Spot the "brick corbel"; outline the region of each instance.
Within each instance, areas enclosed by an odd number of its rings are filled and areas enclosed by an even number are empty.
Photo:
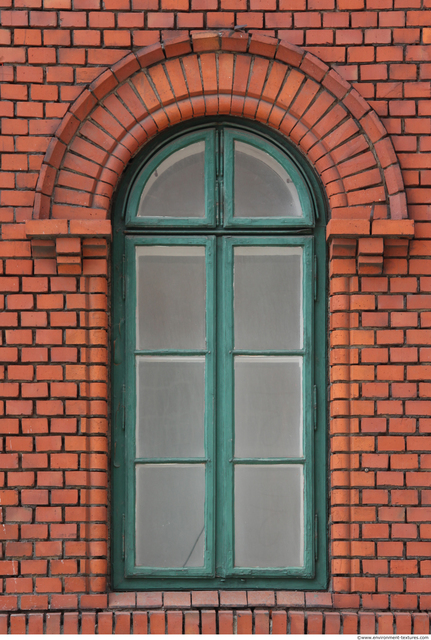
[[[107,253],[107,242],[111,237],[111,222],[107,220],[62,220],[43,219],[26,221],[26,235],[31,240],[32,254],[34,259],[38,261],[38,268],[48,272],[60,275],[106,275],[107,271],[106,261]]]
[[[56,237],[56,247],[57,273],[60,275],[80,275],[82,271],[82,260],[81,237]]]
[[[104,274],[106,270],[106,265],[102,268],[101,261],[96,259],[100,257],[106,261],[106,241],[112,238],[112,226],[110,220],[64,220],[40,219],[26,221],[25,226],[26,235],[31,241],[33,258],[45,261],[43,269],[52,269],[59,275],[79,275]]]
[[[384,265],[384,258],[388,253],[385,249],[389,250],[389,256],[395,240],[407,242],[410,238],[414,237],[414,220],[407,219],[401,220],[392,220],[380,219],[371,221],[360,219],[345,220],[339,219],[331,219],[327,226],[327,239],[330,243],[330,258],[357,258],[357,275],[379,275],[383,273]]]
[[[382,237],[369,237],[367,238],[359,238],[358,245],[357,266],[359,275],[380,275],[383,271],[384,241]]]

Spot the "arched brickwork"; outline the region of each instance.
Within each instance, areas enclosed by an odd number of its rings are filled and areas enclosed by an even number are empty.
[[[328,195],[331,218],[357,219],[384,218],[399,219],[407,217],[406,200],[401,172],[391,141],[381,121],[365,100],[338,73],[314,56],[295,46],[267,36],[206,32],[188,37],[179,37],[129,54],[110,69],[105,71],[76,99],[63,119],[46,153],[38,181],[33,218],[104,219],[108,217],[112,194],[128,161],[150,138],[168,127],[196,116],[226,114],[257,120],[279,131],[298,145],[319,173]]]

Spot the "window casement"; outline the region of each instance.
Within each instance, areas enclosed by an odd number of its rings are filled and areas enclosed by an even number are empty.
[[[124,177],[115,201],[112,276],[112,564],[114,589],[326,588],[326,392],[325,361],[326,326],[324,204],[316,177],[297,150],[262,127],[247,128],[238,120],[199,121],[159,137],[134,159]]]

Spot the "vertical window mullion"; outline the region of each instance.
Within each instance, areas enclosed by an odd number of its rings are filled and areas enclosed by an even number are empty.
[[[207,458],[206,473],[205,517],[206,529],[206,564],[209,574],[215,575],[215,560],[216,495],[216,408],[215,404],[216,392],[216,315],[217,311],[216,288],[217,267],[216,240],[213,236],[206,239],[206,271],[207,293],[206,316],[207,349],[206,360],[205,399],[205,453]]]
[[[232,397],[231,390],[233,386],[233,360],[232,349],[233,303],[231,278],[232,268],[232,256],[228,238],[222,237],[217,239],[217,298],[218,302],[217,311],[217,541],[217,572],[220,577],[225,577],[233,563],[233,503],[232,498],[233,476],[233,444]]]

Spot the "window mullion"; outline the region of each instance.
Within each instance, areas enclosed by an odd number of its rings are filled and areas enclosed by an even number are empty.
[[[233,465],[228,461],[232,459],[233,452],[232,414],[232,401],[230,391],[233,385],[232,368],[232,328],[233,318],[232,297],[230,276],[232,269],[232,259],[228,249],[226,237],[219,237],[217,241],[217,382],[217,545],[216,553],[217,557],[217,575],[223,579],[226,575],[229,567],[233,561],[233,540],[232,536],[233,518],[232,490],[233,482]]]
[[[215,187],[216,209],[216,226],[223,226],[224,210],[224,133],[223,128],[217,128],[215,133],[216,137],[215,152]]]

